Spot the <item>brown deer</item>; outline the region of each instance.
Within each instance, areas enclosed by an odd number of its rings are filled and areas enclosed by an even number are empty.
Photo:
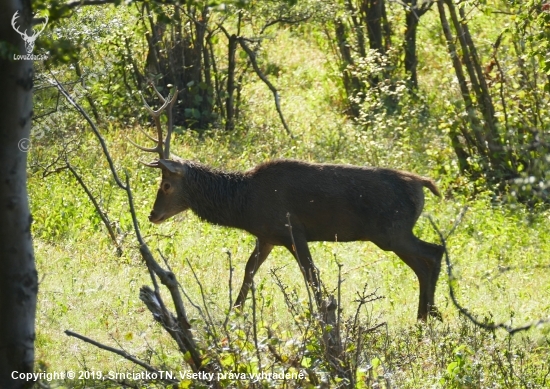
[[[293,160],[276,160],[264,163],[246,172],[226,172],[213,169],[199,163],[176,158],[168,159],[166,142],[162,141],[159,116],[163,109],[172,106],[175,94],[157,112],[146,106],[155,119],[159,133],[156,148],[148,149],[135,145],[144,150],[159,152],[160,158],[147,166],[161,169],[162,179],[149,220],[154,223],[160,223],[189,208],[202,219],[214,224],[245,230],[255,236],[258,242],[246,265],[243,283],[234,306],[243,306],[255,273],[268,256],[274,246],[284,246],[294,255],[314,291],[317,304],[321,304],[322,297],[317,273],[308,246],[309,241],[371,241],[383,250],[395,252],[415,273],[420,283],[418,318],[425,321],[429,314],[438,315],[434,305],[434,295],[444,247],[417,239],[412,230],[424,206],[423,186],[439,197],[438,188],[432,180],[415,174],[391,169],[330,164],[317,164]],[[287,214],[291,214],[292,236],[289,231]]]

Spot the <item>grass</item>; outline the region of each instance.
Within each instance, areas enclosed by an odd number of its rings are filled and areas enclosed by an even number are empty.
[[[280,30],[274,40],[265,43],[264,65],[272,62],[279,71],[275,81],[283,96],[282,107],[296,139],[289,139],[279,123],[270,93],[261,82],[248,82],[243,91],[247,104],[243,125],[230,135],[211,130],[200,135],[186,131],[174,141],[173,153],[227,170],[244,170],[266,160],[276,158],[295,158],[309,161],[380,165],[409,170],[436,178],[445,196],[442,201],[427,193],[425,214],[432,216],[443,232],[448,231],[463,206],[470,206],[462,223],[448,240],[458,300],[479,318],[519,325],[550,316],[550,212],[545,209],[529,210],[521,206],[495,203],[488,193],[473,197],[467,186],[462,190],[446,137],[438,129],[437,119],[428,118],[426,122],[404,122],[399,132],[382,124],[367,130],[347,120],[334,100],[335,87],[325,55],[294,30]],[[79,370],[112,371],[134,371],[138,369],[126,360],[64,335],[66,329],[122,349],[152,364],[186,370],[186,365],[173,342],[153,319],[139,299],[139,288],[151,282],[140,258],[123,194],[116,189],[94,138],[80,125],[73,132],[81,144],[70,160],[86,180],[121,233],[128,233],[123,242],[124,255],[117,257],[105,229],[81,188],[66,171],[43,178],[39,168],[29,174],[30,197],[34,223],[36,261],[41,281],[37,317],[37,361],[49,371]],[[366,335],[368,347],[364,352],[363,372],[375,387],[425,388],[530,388],[549,387],[550,328],[547,324],[510,338],[504,332],[486,333],[459,316],[449,298],[447,278],[443,269],[435,298],[445,321],[419,325],[415,319],[418,300],[418,283],[412,271],[392,253],[383,252],[370,243],[358,242],[345,244],[311,243],[311,253],[329,291],[337,287],[338,262],[343,264],[342,304],[344,317],[352,316],[358,304],[354,301],[364,285],[384,298],[369,305],[365,320],[373,323],[386,322],[385,330]],[[254,245],[254,238],[241,231],[212,226],[187,213],[156,227],[147,222],[158,180],[158,171],[137,164],[144,157],[127,143],[126,135],[145,143],[137,131],[116,125],[103,129],[117,166],[129,170],[140,222],[147,242],[166,256],[175,274],[193,301],[203,305],[200,290],[187,259],[203,287],[205,303],[218,323],[224,320],[228,306],[229,268],[226,251],[231,253],[234,267],[233,296],[238,291],[246,262]],[[307,295],[297,264],[286,250],[277,247],[255,277],[263,326],[278,327],[292,340],[293,319],[270,272],[274,269],[304,303]],[[33,164],[47,161],[55,152],[45,141],[35,144],[30,157]],[[437,243],[437,237],[426,218],[420,218],[415,231],[421,239]],[[205,338],[204,324],[194,308],[187,309],[200,340]]]
[[[37,325],[37,356],[51,371],[87,369],[105,371],[136,370],[127,361],[72,338],[66,338],[62,331],[69,329],[157,363],[179,366],[183,363],[174,345],[153,320],[138,298],[140,286],[150,283],[132,236],[125,238],[123,257],[117,257],[104,229],[82,191],[66,174],[44,178],[31,176],[31,202],[35,216],[36,256],[41,279]],[[512,208],[494,204],[483,198],[472,200],[461,198],[438,200],[427,194],[426,214],[432,215],[443,231],[448,230],[463,205],[471,207],[462,223],[447,242],[457,280],[456,285],[459,301],[480,318],[489,317],[496,322],[508,322],[519,325],[550,315],[550,278],[547,270],[550,251],[549,211],[533,215],[520,207]],[[446,277],[442,274],[436,297],[444,318],[444,324],[433,323],[432,334],[418,329],[415,318],[418,294],[416,277],[395,255],[381,251],[372,244],[359,242],[345,244],[311,243],[311,253],[330,291],[337,285],[337,261],[344,264],[342,295],[345,317],[353,313],[356,294],[364,283],[386,298],[370,306],[372,321],[387,322],[388,334],[383,337],[386,343],[370,351],[372,355],[395,364],[399,356],[384,356],[384,353],[405,353],[410,358],[439,358],[439,365],[428,362],[385,366],[404,387],[423,387],[424,380],[438,382],[453,358],[455,348],[460,346],[460,331],[468,331],[485,338],[495,350],[506,349],[508,341],[520,344],[528,365],[537,365],[548,359],[548,326],[534,329],[524,336],[507,339],[502,333],[489,338],[460,318],[448,297]],[[130,151],[117,163],[134,168],[131,173],[141,223],[148,242],[163,251],[182,284],[196,302],[200,302],[200,290],[186,261],[190,261],[204,287],[207,305],[221,322],[227,309],[229,267],[224,249],[231,251],[235,269],[233,291],[239,288],[245,263],[254,245],[254,239],[244,232],[208,225],[189,212],[159,226],[152,226],[145,220],[154,198],[157,172],[137,166],[134,162],[138,155]],[[278,269],[283,281],[303,299],[307,297],[297,265],[286,250],[277,248],[256,276],[264,305],[263,316],[267,322],[281,326],[292,321],[279,290],[270,274],[270,269]],[[105,166],[98,172],[81,159],[76,160],[95,173],[87,174],[107,209],[124,231],[130,231],[123,200],[105,181],[91,178],[105,172]],[[175,151],[181,155],[204,155],[204,162],[219,166],[218,157],[233,150],[231,137],[214,136],[210,139],[186,143]],[[421,218],[416,229],[417,235],[426,241],[437,242],[436,236],[426,218]],[[429,347],[433,333],[444,334],[449,346],[446,352]],[[253,166],[244,158],[224,155],[236,165]],[[119,133],[112,133],[110,142],[115,150],[117,142],[126,142]],[[60,232],[53,233],[43,225],[55,225]],[[190,317],[201,322],[196,311],[191,308]],[[209,152],[215,143],[220,154]],[[406,351],[402,342],[409,342]],[[265,136],[261,133],[246,136]],[[383,340],[372,339],[377,344]]]

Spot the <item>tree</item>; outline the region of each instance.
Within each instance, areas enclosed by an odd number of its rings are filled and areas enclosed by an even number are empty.
[[[382,0],[345,0],[339,16],[335,18],[333,26],[338,49],[344,87],[350,102],[349,113],[357,119],[361,114],[362,97],[371,90],[384,86],[388,81],[393,84],[406,77],[409,89],[418,89],[416,41],[417,30],[421,17],[433,6],[433,1],[405,0],[392,10],[391,5]],[[402,7],[405,13],[405,27],[403,37],[403,43],[401,47],[392,42],[392,38],[398,35],[398,27],[392,24],[387,14],[395,13]],[[368,71],[366,75],[362,74],[369,63],[379,70]],[[404,55],[404,68],[405,74],[401,73],[399,63]],[[395,105],[395,101],[389,101],[391,106]]]
[[[426,13],[431,7],[434,1],[422,2],[419,5],[417,0],[406,0],[405,3],[409,6],[405,7],[406,17],[406,26],[404,42],[405,60],[404,59],[405,70],[409,77],[410,86],[414,88],[418,88],[417,62],[416,43],[417,28],[420,21],[420,17]]]
[[[515,13],[515,27],[503,29],[493,45],[490,61],[483,61],[474,42],[474,38],[469,28],[468,17],[469,13],[468,4],[446,0],[436,3],[448,50],[453,66],[463,102],[457,106],[462,113],[448,131],[461,170],[475,178],[482,177],[493,191],[504,194],[512,186],[519,186],[511,192],[516,193],[518,200],[525,202],[548,201],[547,160],[549,151],[547,110],[542,107],[548,107],[548,95],[544,88],[548,70],[541,54],[547,55],[548,15],[542,11],[542,3],[535,1]],[[475,5],[483,9],[483,5]]]
[[[31,11],[31,2],[27,0],[0,0],[0,96],[0,289],[0,387],[4,389],[29,387],[33,382],[12,378],[12,372],[32,373],[34,368],[35,315],[38,286],[30,229],[32,220],[29,209],[26,184],[26,172],[28,141],[31,126],[32,108],[33,64],[31,60],[16,60],[14,56],[26,53],[25,42],[12,26],[12,17],[18,11],[20,16],[17,20],[19,31],[30,31],[32,18]]]

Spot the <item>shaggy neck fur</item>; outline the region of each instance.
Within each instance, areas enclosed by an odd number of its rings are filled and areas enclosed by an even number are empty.
[[[184,177],[185,196],[186,200],[193,212],[203,219],[214,224],[240,228],[245,227],[242,223],[245,211],[248,182],[247,174],[218,171],[194,162],[185,162],[188,168]]]

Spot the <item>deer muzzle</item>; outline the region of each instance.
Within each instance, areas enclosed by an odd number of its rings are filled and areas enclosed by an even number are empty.
[[[155,224],[159,224],[163,222],[166,218],[165,219],[164,215],[157,215],[153,209],[150,214],[148,218],[149,218],[149,221]]]

